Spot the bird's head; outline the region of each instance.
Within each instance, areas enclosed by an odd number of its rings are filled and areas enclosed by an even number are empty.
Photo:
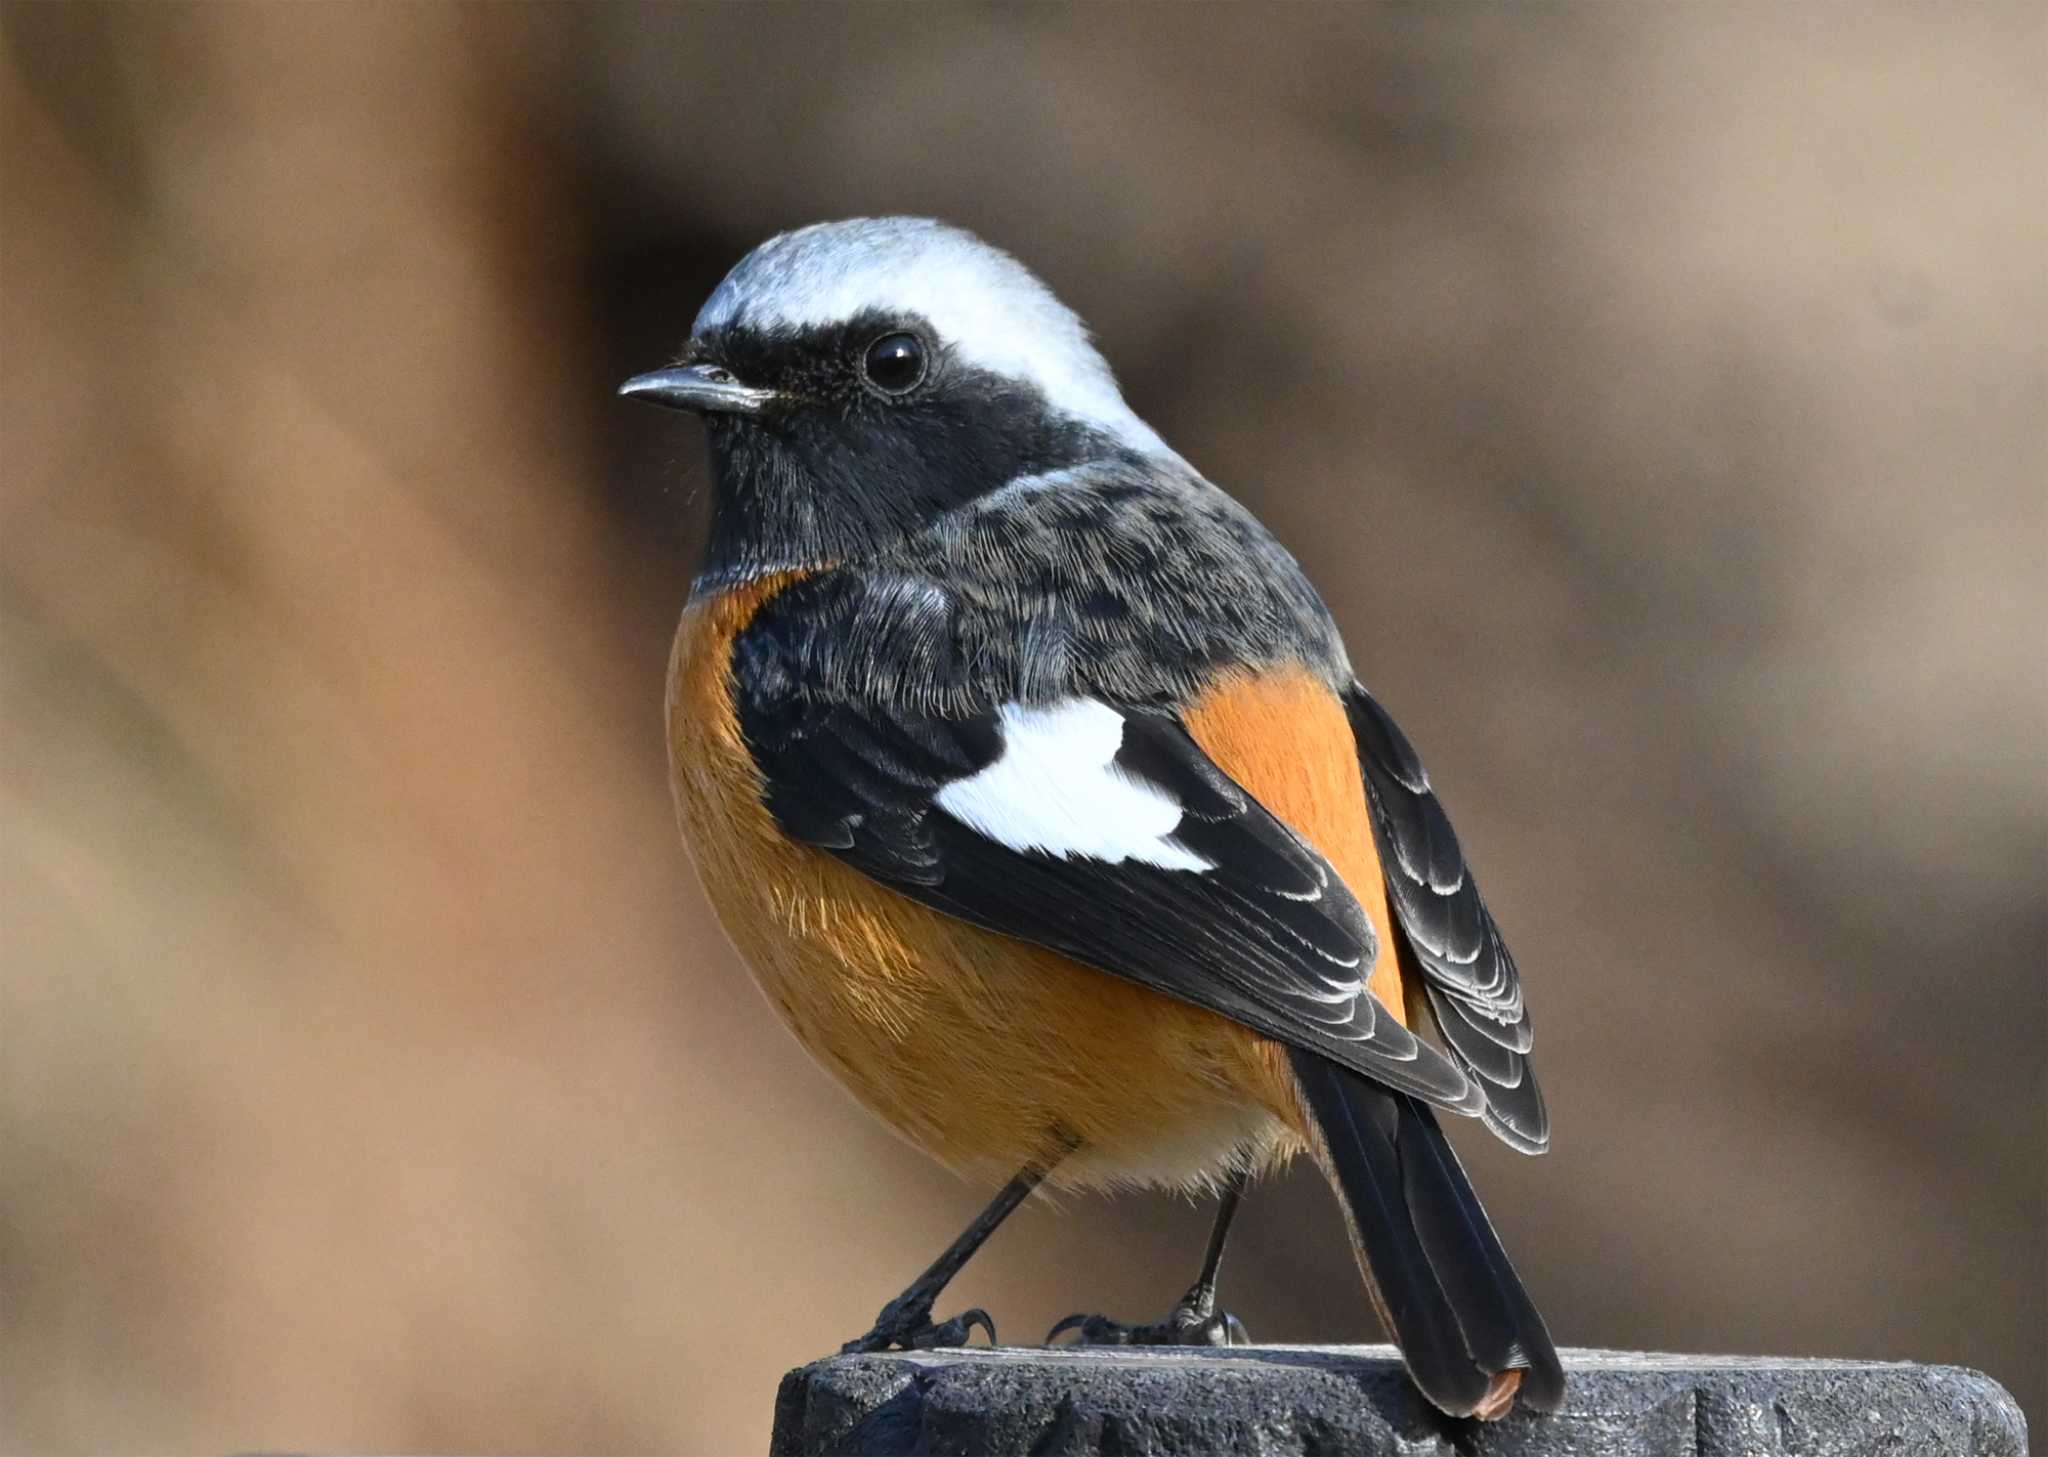
[[[1131,411],[1079,318],[1019,261],[962,230],[929,219],[883,218],[818,224],[774,237],[740,260],[702,307],[680,362],[627,381],[622,395],[702,415],[708,431],[716,500],[706,579],[731,581],[764,571],[851,559],[901,538],[938,515],[1020,479],[1117,456],[1170,456],[1160,438]]]

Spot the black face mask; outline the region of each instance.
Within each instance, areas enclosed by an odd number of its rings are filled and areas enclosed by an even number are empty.
[[[716,508],[704,577],[722,581],[764,569],[853,559],[903,537],[941,514],[1022,477],[1129,452],[1109,435],[1054,411],[1036,386],[966,364],[935,341],[924,321],[871,314],[829,328],[796,332],[724,327],[696,340],[692,356],[718,363],[747,385],[774,390],[783,397],[754,414],[707,416]]]

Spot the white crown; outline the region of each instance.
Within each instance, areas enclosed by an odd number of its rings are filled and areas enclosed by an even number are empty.
[[[1130,448],[1154,454],[1170,454],[1158,435],[1130,410],[1081,320],[1018,260],[963,230],[929,219],[897,217],[820,223],[779,235],[758,246],[734,267],[703,306],[694,326],[697,333],[735,323],[764,328],[812,328],[842,323],[870,310],[921,315],[955,356],[980,368],[1030,383],[1060,413],[1102,430]]]

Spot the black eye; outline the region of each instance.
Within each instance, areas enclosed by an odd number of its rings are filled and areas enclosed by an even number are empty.
[[[894,333],[882,337],[869,346],[863,361],[864,372],[869,382],[887,394],[903,394],[914,388],[923,379],[926,369],[926,351],[921,340],[911,333]]]

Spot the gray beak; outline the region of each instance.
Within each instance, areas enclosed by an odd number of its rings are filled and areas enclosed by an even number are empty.
[[[775,391],[747,386],[716,365],[701,364],[656,370],[630,378],[619,388],[618,395],[669,408],[701,414],[719,413],[749,415],[758,413],[765,404],[777,397]]]

